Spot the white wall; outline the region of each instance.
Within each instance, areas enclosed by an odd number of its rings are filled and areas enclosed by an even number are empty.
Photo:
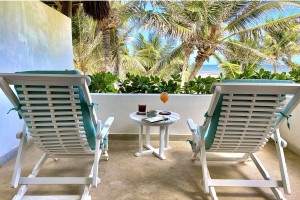
[[[148,110],[155,109],[164,109],[176,112],[182,117],[176,124],[170,126],[170,134],[184,134],[191,135],[186,122],[188,118],[192,118],[197,124],[202,124],[204,121],[204,115],[208,108],[211,100],[212,95],[186,95],[182,94],[178,95],[171,94],[165,108],[159,98],[160,94],[98,94],[92,93],[92,98],[93,102],[99,104],[99,105],[95,107],[98,118],[104,121],[107,117],[114,116],[115,120],[111,128],[111,133],[138,133],[138,126],[129,118],[129,114],[137,110],[139,104],[146,104]],[[288,142],[288,148],[299,155],[300,155],[300,136],[299,138],[300,126],[299,120],[300,118],[300,105],[293,112],[293,117],[289,119],[291,126],[290,131],[287,127],[286,123],[283,123],[280,127],[281,136]],[[152,128],[151,133],[158,133],[158,129]],[[287,104],[291,97],[288,96],[286,102]]]
[[[115,120],[111,128],[110,133],[138,133],[138,126],[129,118],[129,114],[138,110],[138,104],[146,104],[148,110],[166,109],[180,114],[181,118],[178,122],[170,126],[170,134],[191,134],[188,128],[187,122],[186,122],[188,118],[192,118],[197,124],[202,124],[204,120],[204,115],[207,110],[211,100],[212,95],[191,95],[179,94],[181,95],[171,94],[169,96],[169,100],[165,105],[160,101],[159,94],[92,94],[92,99],[94,103],[98,103],[99,105],[95,107],[97,114],[98,118],[104,121],[109,116],[115,117]],[[158,134],[158,129],[153,128],[150,132],[157,132]]]
[[[72,47],[71,24],[71,19],[65,16],[41,2],[37,1],[30,2],[26,1],[0,1],[0,73],[6,73],[25,70],[56,70],[73,69],[73,56]],[[7,115],[8,110],[13,107],[0,89],[0,158],[18,146],[18,141],[15,137],[16,132],[21,131],[23,120],[19,120],[17,113],[14,111]]]
[[[280,129],[281,136],[286,140],[288,144],[288,148],[299,155],[300,155],[300,122],[299,124],[300,116],[300,105],[298,105],[292,113],[292,117],[290,118],[289,119],[290,125],[290,129],[288,129],[286,121],[281,125],[279,131]],[[291,96],[287,96],[285,103],[286,104],[290,101],[292,97]]]

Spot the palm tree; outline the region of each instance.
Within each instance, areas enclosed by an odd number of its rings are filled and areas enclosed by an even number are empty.
[[[123,1],[110,1],[110,11],[108,17],[100,21],[99,20],[100,29],[102,33],[102,37],[104,53],[105,57],[104,65],[106,66],[107,71],[114,71],[115,74],[119,74],[120,70],[120,66],[119,47],[118,43],[120,42],[119,38],[118,29],[123,28],[127,24],[135,17],[140,15],[139,8],[139,2],[135,1],[121,2]],[[113,52],[111,41],[112,39],[116,43],[114,51],[114,57],[116,61],[114,66],[112,70],[113,65],[112,60],[112,50]]]
[[[98,23],[86,15],[83,11],[83,7],[79,5],[78,11],[72,20],[72,37],[74,57],[74,64],[75,68],[79,70],[84,74],[91,71],[106,71],[100,67],[104,57],[102,57],[101,48],[101,36],[100,32],[98,28]]]
[[[130,67],[126,68],[136,74],[152,76],[150,75],[156,75],[162,77],[166,77],[168,78],[171,74],[180,72],[183,62],[183,54],[175,53],[178,49],[176,40],[171,38],[164,40],[158,35],[149,33],[146,37],[142,34],[138,34],[133,43],[133,52],[131,56],[131,62],[134,60],[138,65],[132,66],[135,68]]]
[[[188,2],[174,2],[160,3],[161,9],[156,13],[148,16],[147,20],[149,21],[161,32],[178,36],[183,39],[191,38],[192,44],[197,48],[196,64],[189,77],[189,80],[193,79],[202,67],[203,63],[218,52],[223,52],[227,51],[226,46],[230,44],[235,46],[235,48],[248,51],[271,63],[276,63],[276,60],[248,46],[241,42],[233,42],[229,40],[239,35],[246,38],[255,37],[261,37],[263,29],[268,29],[276,27],[280,28],[287,27],[292,19],[299,18],[300,14],[296,14],[291,16],[274,20],[261,24],[259,24],[269,12],[277,10],[282,11],[285,5],[300,6],[300,2],[275,2],[267,1],[263,2],[253,1],[190,1]],[[168,12],[162,12],[162,10],[168,10]],[[186,20],[185,24],[182,22]],[[177,20],[182,18],[183,20]]]
[[[289,26],[284,28],[277,28],[277,27],[269,29],[266,34],[264,44],[264,49],[265,53],[273,56],[275,60],[280,61],[278,60],[282,57],[286,57],[289,62],[291,62],[292,57],[295,55],[299,54],[300,50],[300,26],[298,23],[294,23]],[[273,62],[273,69],[276,74],[277,68],[277,64]]]

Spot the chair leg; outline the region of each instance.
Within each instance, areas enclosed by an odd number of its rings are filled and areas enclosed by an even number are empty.
[[[92,170],[93,172],[93,182],[92,186],[95,187],[97,187],[98,181],[98,171],[99,161],[101,154],[102,150],[100,148],[100,141],[98,138],[96,141],[95,153],[94,158],[94,162]]]
[[[209,188],[208,184],[209,174],[207,166],[206,153],[204,139],[204,134],[201,134],[200,145],[201,145],[200,148],[200,159],[202,167],[202,168],[203,181],[204,193],[208,194],[209,192]],[[202,133],[202,130],[199,131]],[[201,126],[200,129],[202,129]]]
[[[259,159],[256,155],[257,154],[251,153],[250,156],[252,160],[258,169],[265,180],[272,180],[271,176],[270,175],[265,168]],[[279,200],[281,200],[285,199],[282,193],[279,189],[280,188],[274,188],[272,187],[271,189],[273,193],[276,197]]]
[[[109,156],[107,152],[108,150],[108,136],[109,132],[103,139],[103,140],[102,150],[101,159],[108,160],[109,160]]]
[[[281,175],[281,176],[283,183],[283,187],[285,194],[291,194],[291,191],[289,179],[287,170],[285,158],[282,145],[280,133],[278,128],[274,134],[274,136],[276,148],[279,164]]]
[[[37,163],[32,171],[32,173],[27,177],[32,178],[36,177],[42,166],[46,161],[48,157],[48,156],[45,152],[41,157],[39,161]],[[13,200],[21,200],[22,198],[25,194],[28,189],[29,185],[28,184],[26,185],[22,185],[18,191],[18,193],[14,196]]]
[[[26,127],[25,122],[23,128],[23,129],[21,134],[18,133],[17,136],[18,134],[21,138],[18,150],[16,161],[13,174],[11,185],[12,187],[17,188],[18,186],[19,180],[20,178],[23,161],[23,159],[26,153],[27,143],[27,138]]]

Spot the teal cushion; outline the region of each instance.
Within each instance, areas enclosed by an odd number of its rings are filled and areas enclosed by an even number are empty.
[[[213,144],[217,129],[221,112],[223,98],[224,94],[221,94],[219,98],[214,112],[212,116],[208,116],[205,118],[211,117],[211,121],[207,130],[204,136],[205,142],[205,147],[207,150],[211,148],[212,144]],[[293,81],[287,80],[279,80],[259,79],[227,79],[229,80],[224,80],[221,82],[228,83],[279,83],[288,84],[293,83]],[[198,126],[197,132],[198,130],[198,134],[203,134],[199,132],[201,131],[200,130]]]
[[[74,86],[74,88],[78,88],[78,92],[79,96],[81,111],[82,111],[83,125],[86,133],[86,137],[89,145],[92,150],[96,149],[95,148],[96,140],[96,134],[97,132],[90,115],[89,109],[85,98],[83,90],[81,86]],[[71,70],[67,71],[29,71],[17,72],[15,73],[32,74],[71,74],[80,75],[82,74],[78,71],[74,70]],[[23,93],[22,91],[18,91],[17,88],[22,86],[20,86],[16,85],[15,88],[18,94],[22,94]],[[35,94],[42,94],[42,92],[35,92]],[[46,112],[50,112],[50,110],[46,110]],[[35,86],[38,87],[45,87],[43,86]]]

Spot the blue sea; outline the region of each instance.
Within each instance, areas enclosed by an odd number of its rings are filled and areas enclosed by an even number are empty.
[[[224,71],[218,66],[220,65],[216,64],[214,65],[203,65],[201,69],[198,74],[199,75],[201,75],[203,77],[212,76],[216,77],[219,76],[220,73]],[[277,69],[277,73],[288,72],[290,69],[288,67],[284,66],[278,66]],[[271,65],[266,65],[259,68],[263,68],[267,71],[269,71],[273,72],[273,66]]]

